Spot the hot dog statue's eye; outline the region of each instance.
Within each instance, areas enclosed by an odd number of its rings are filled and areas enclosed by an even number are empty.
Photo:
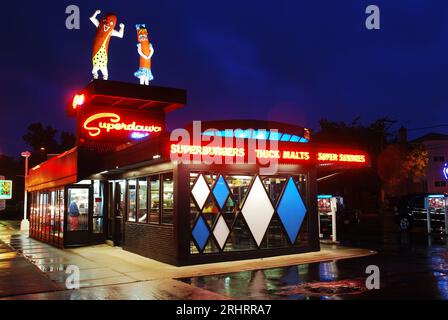
[[[110,23],[111,27],[113,24],[112,20]]]

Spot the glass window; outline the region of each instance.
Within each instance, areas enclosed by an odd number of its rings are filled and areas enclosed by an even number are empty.
[[[150,223],[159,224],[160,222],[160,180],[159,176],[152,176],[149,178],[150,184],[150,214],[149,221]]]
[[[163,189],[163,205],[162,220],[162,224],[173,224],[174,202],[174,196],[173,189],[174,191],[173,175],[171,172],[170,174],[166,174],[162,175],[163,186],[162,191]]]
[[[128,183],[128,221],[132,222],[136,222],[136,199],[137,195],[136,184],[137,184],[136,180],[129,180]]]
[[[196,202],[192,200],[190,204],[190,221],[192,233],[190,248],[190,254],[204,254],[222,251],[226,252],[245,251],[305,246],[309,244],[308,233],[308,218],[306,213],[307,199],[307,175],[299,174],[292,176],[286,175],[280,176],[261,177],[264,188],[254,189],[252,183],[255,177],[250,175],[233,175],[223,176],[223,180],[218,176],[218,180],[213,186],[211,192],[202,209],[197,207]],[[255,241],[253,234],[257,231],[258,226],[248,224],[242,212],[242,206],[251,192],[265,192],[276,209],[269,223],[259,247]],[[198,174],[193,172],[190,177],[190,185],[193,190]],[[204,229],[207,237],[203,242],[198,237],[200,228]],[[231,191],[229,196],[226,191],[227,187]],[[282,209],[279,214],[280,206],[283,202]],[[206,177],[206,173],[201,173]]]
[[[226,180],[227,184],[231,191],[233,198],[238,206],[241,206],[248,191],[253,178],[252,176],[230,176],[226,178]]]
[[[68,190],[68,231],[88,231],[88,223],[89,201],[89,189],[80,189],[72,188]]]
[[[287,177],[267,177],[262,179],[266,189],[267,190],[271,200],[274,205],[276,205],[282,193],[287,181]]]
[[[58,202],[60,213],[59,235],[60,238],[63,238],[64,230],[64,215],[65,211],[64,200],[64,189],[60,189],[58,194],[59,196],[59,202]]]
[[[103,232],[104,214],[104,199],[103,194],[104,192],[103,187],[104,189],[104,184],[99,181],[94,181],[94,202],[93,213],[92,228],[92,232],[96,234],[101,233]]]
[[[148,208],[147,204],[148,188],[147,178],[142,178],[138,179],[138,222],[142,223],[146,223],[147,221]]]

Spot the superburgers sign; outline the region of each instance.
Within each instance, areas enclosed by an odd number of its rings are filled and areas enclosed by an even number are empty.
[[[112,108],[102,109],[96,108],[92,108],[84,112],[79,116],[78,123],[79,137],[82,142],[92,140],[101,141],[122,142],[138,140],[159,135],[165,130],[164,122],[164,114],[159,112],[144,112],[136,110],[131,110]]]

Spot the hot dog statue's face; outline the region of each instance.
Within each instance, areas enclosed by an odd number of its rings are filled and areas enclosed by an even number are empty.
[[[117,18],[115,15],[111,14],[107,14],[100,22],[98,29],[100,33],[108,34],[108,33],[113,31],[117,23]]]
[[[148,42],[148,33],[147,29],[143,28],[142,28],[138,30],[138,33],[137,38],[138,42],[142,43],[144,42]]]

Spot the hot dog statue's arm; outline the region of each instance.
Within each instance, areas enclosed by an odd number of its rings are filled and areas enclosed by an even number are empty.
[[[96,12],[92,15],[94,16],[90,17],[90,20],[95,26],[96,27],[98,28],[99,24],[99,22],[97,18],[97,17],[101,12],[100,10],[96,10]]]
[[[141,47],[141,44],[139,44],[138,46],[137,44],[138,50],[139,55],[143,57],[146,60],[150,60],[152,57],[154,53],[154,50],[151,43],[150,46],[150,50],[149,55],[145,55]]]
[[[112,36],[122,38],[124,37],[124,32],[125,26],[122,22],[120,25],[120,30],[118,31],[114,30],[112,33]]]

